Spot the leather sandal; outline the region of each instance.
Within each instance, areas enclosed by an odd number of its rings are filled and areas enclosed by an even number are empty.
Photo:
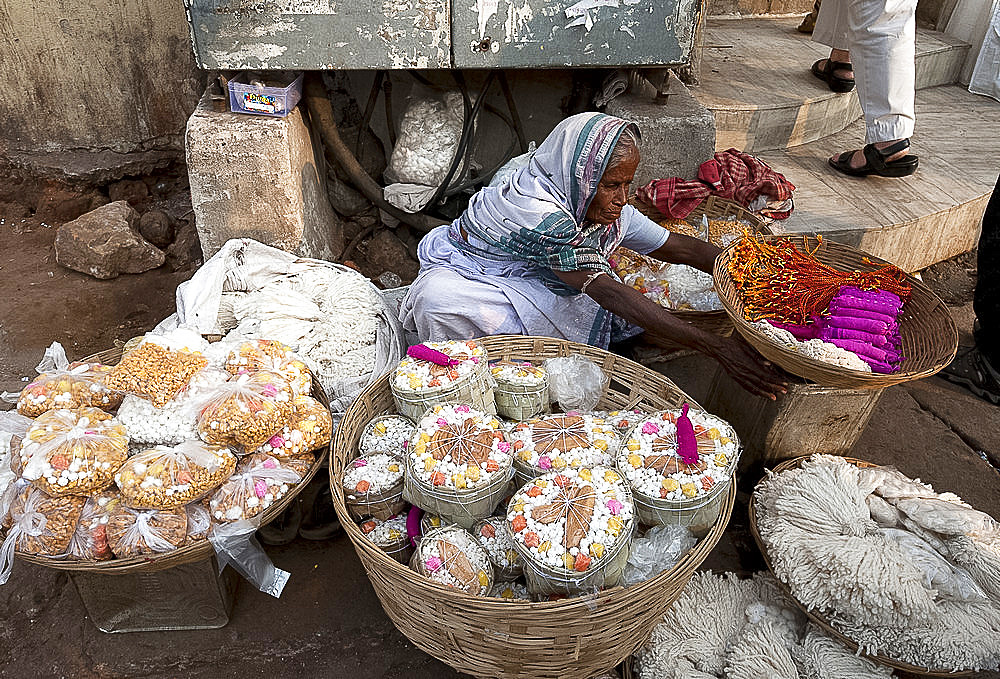
[[[828,59],[822,59],[817,61],[812,65],[811,70],[813,75],[827,83],[829,88],[834,92],[841,93],[851,92],[855,87],[855,78],[845,78],[834,75],[834,71],[844,70],[853,72],[853,65],[849,62],[839,62]],[[819,66],[825,61],[825,66]]]
[[[879,149],[873,144],[866,144],[862,150],[866,161],[864,165],[858,168],[851,167],[850,161],[855,151],[844,152],[835,157],[828,160],[830,166],[842,173],[852,176],[863,177],[873,175],[888,177],[902,177],[912,175],[918,168],[918,156],[910,154],[893,161],[885,160],[893,155],[909,148],[909,140],[905,139],[883,149]]]

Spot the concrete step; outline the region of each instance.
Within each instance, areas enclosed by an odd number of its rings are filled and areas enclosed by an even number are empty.
[[[733,147],[749,151],[759,151],[791,147],[811,142],[842,130],[862,115],[856,92],[841,94],[831,92],[825,84],[810,74],[809,67],[815,61],[829,55],[829,49],[796,30],[798,18],[718,19],[707,20],[704,36],[705,49],[700,84],[693,91],[700,102],[714,113],[716,124],[716,149],[723,150]],[[917,34],[916,85],[918,89],[954,83],[970,46],[938,32],[919,28]]]
[[[707,0],[706,5],[706,16],[712,17],[721,16],[740,16],[747,17],[765,15],[796,15],[800,18],[813,9],[814,0]]]
[[[792,148],[759,153],[759,157],[780,172],[795,185],[795,210],[789,219],[773,224],[776,230],[791,233],[818,233],[837,241],[852,245],[895,263],[907,271],[915,271],[974,248],[984,210],[997,178],[1000,152],[1000,102],[972,94],[960,86],[949,85],[920,90],[916,97],[916,127],[911,152],[920,157],[919,171],[907,178],[853,178],[838,173],[827,165],[827,159],[835,153],[860,147],[864,142],[864,126],[860,119],[840,132],[823,139]]]

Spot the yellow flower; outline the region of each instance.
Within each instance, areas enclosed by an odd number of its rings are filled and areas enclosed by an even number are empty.
[[[421,388],[421,380],[418,378],[411,378],[409,381],[409,388],[415,390]]]
[[[424,461],[425,471],[430,471],[436,466],[437,462],[433,457],[429,457]]]
[[[686,497],[691,498],[695,497],[697,494],[697,490],[695,484],[690,482],[682,484],[681,488],[682,492]]]
[[[531,451],[525,448],[519,452],[519,458],[524,462],[529,463],[532,455]]]
[[[564,552],[563,557],[564,565],[566,569],[571,570],[574,568],[575,561],[575,557],[574,557],[568,552]]]
[[[373,429],[375,433],[381,436],[387,433],[387,427],[385,423],[380,421],[381,422],[377,422]]]
[[[672,492],[678,489],[679,485],[678,480],[671,478],[666,478],[661,481],[661,486],[669,492]]]
[[[394,529],[390,529],[389,534],[390,539],[394,540],[399,539],[402,535],[402,531],[392,528]]]
[[[549,482],[543,479],[536,479],[534,485],[535,485],[543,489],[547,487],[548,483]]]
[[[392,472],[398,472],[399,468],[398,464],[392,464],[388,466],[388,470]]]
[[[728,463],[728,459],[725,454],[719,453],[714,456],[714,461],[717,466],[722,467],[726,466]]]
[[[478,481],[480,477],[480,467],[473,465],[468,465],[466,470],[466,474],[469,479],[473,481]]]
[[[426,451],[426,443],[422,442],[418,442],[414,448],[414,450],[417,455],[423,455]]]
[[[566,467],[566,463],[564,459],[560,457],[557,457],[552,460],[552,464],[553,468],[557,470],[561,470]]]
[[[633,454],[628,456],[627,460],[630,465],[634,468],[639,468],[642,464],[642,459],[639,455]]]
[[[592,471],[588,468],[581,468],[578,473],[580,478],[585,481],[592,481]]]
[[[720,431],[716,428],[709,428],[706,433],[708,437],[713,440],[719,439],[721,435]]]
[[[598,449],[604,451],[608,450],[608,443],[602,439],[598,439],[594,441],[593,446]]]
[[[624,522],[620,518],[616,516],[612,516],[608,522],[608,530],[612,535],[617,536],[620,534],[624,527]]]
[[[426,433],[421,433],[419,437],[419,442],[426,443],[430,441],[430,436]]]
[[[722,445],[727,445],[731,443],[731,439],[727,438],[729,437],[722,436],[719,440]]]
[[[515,512],[523,512],[525,508],[525,504],[522,500],[522,502],[518,502],[513,505],[513,508]]]
[[[604,545],[600,543],[595,543],[590,546],[589,550],[591,555],[596,558],[602,558],[604,551]]]
[[[616,483],[620,481],[620,477],[615,471],[607,470],[604,475],[604,478],[607,483]]]
[[[627,443],[627,449],[630,451],[636,451],[640,449],[640,443],[635,439],[630,439]]]
[[[480,570],[478,573],[478,578],[479,582],[482,587],[487,587],[489,584],[489,577],[485,571]]]
[[[465,475],[461,473],[453,474],[452,479],[454,484],[457,489],[464,489],[467,487]]]
[[[431,516],[429,520],[432,527],[440,527],[442,524],[440,517],[436,516]]]
[[[546,540],[539,545],[538,548],[539,553],[545,553],[549,551],[551,547],[551,541]]]

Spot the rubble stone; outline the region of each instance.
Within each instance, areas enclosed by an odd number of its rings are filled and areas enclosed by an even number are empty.
[[[152,210],[142,215],[138,226],[140,234],[149,242],[161,249],[166,248],[173,242],[175,231],[172,219],[165,212],[158,210]]]
[[[35,216],[40,220],[46,222],[68,222],[100,206],[109,203],[108,199],[96,190],[75,190],[62,185],[56,182],[51,182],[46,184],[35,205]]]
[[[142,237],[136,228],[139,216],[126,201],[117,201],[91,211],[59,227],[55,241],[56,261],[63,266],[102,279],[114,278],[123,273],[141,273],[161,266],[165,260],[165,254]]]

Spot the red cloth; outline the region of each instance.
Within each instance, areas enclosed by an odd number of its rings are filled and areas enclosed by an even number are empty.
[[[682,219],[688,216],[703,199],[711,195],[733,200],[746,207],[762,193],[772,201],[785,201],[790,199],[795,188],[784,176],[753,155],[733,149],[715,154],[713,159],[702,163],[698,172],[698,179],[686,180],[678,177],[654,180],[638,190],[639,197],[652,205],[668,217]],[[787,218],[791,212],[791,208],[778,212],[772,212],[767,215],[777,219]]]

